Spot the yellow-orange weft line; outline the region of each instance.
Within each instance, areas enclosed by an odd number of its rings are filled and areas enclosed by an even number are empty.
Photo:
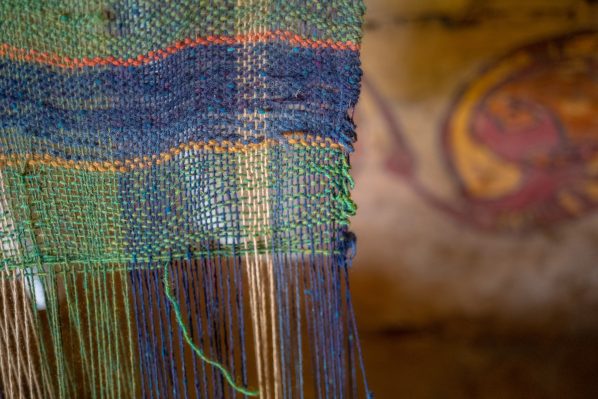
[[[18,167],[23,164],[23,159],[27,159],[27,165],[32,166],[42,165],[51,167],[100,172],[126,172],[134,170],[143,169],[168,162],[181,153],[192,151],[212,151],[216,153],[228,152],[233,153],[247,153],[265,147],[271,147],[282,143],[272,139],[266,139],[259,143],[244,144],[240,142],[223,141],[219,142],[212,140],[205,142],[195,142],[183,143],[162,153],[122,160],[108,161],[76,161],[54,156],[47,154],[0,154],[0,166]],[[294,146],[321,148],[327,148],[339,150],[343,148],[340,144],[334,142],[329,138],[295,132],[289,132],[284,134],[287,143]]]

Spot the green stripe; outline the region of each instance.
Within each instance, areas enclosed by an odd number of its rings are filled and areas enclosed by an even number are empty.
[[[33,263],[41,257],[67,257],[74,256],[84,258],[118,257],[123,255],[125,240],[121,220],[121,209],[118,197],[118,176],[110,171],[102,173],[42,166],[21,170],[9,167],[2,170],[3,181],[9,208],[5,210],[7,219],[11,219],[14,229],[0,233],[2,240],[15,240],[24,253],[3,260],[5,264],[16,266],[20,263]],[[5,232],[8,236],[2,237]]]
[[[235,7],[235,2],[218,1],[216,6],[205,0],[196,1],[188,0],[174,2],[140,1],[122,10],[122,1],[90,2],[77,1],[8,0],[0,2],[0,42],[16,47],[52,53],[75,58],[113,56],[119,58],[131,58],[149,51],[163,48],[185,38],[205,37],[211,35],[233,35],[258,30],[289,30],[311,39],[331,39],[335,41],[360,42],[360,28],[364,8],[361,1],[341,0],[331,0],[326,2],[306,1],[299,4],[283,1],[271,2],[264,13],[264,1]],[[237,21],[243,21],[240,28]]]
[[[0,243],[19,242],[25,253],[17,254],[6,252],[0,253],[0,265],[19,268],[34,266],[40,263],[59,266],[67,264],[77,269],[77,265],[87,263],[123,265],[134,259],[128,251],[127,236],[132,233],[142,239],[135,251],[137,260],[142,261],[150,256],[155,260],[165,256],[185,256],[190,245],[200,255],[217,251],[224,256],[249,250],[265,254],[273,249],[261,243],[259,248],[251,248],[251,241],[235,242],[234,237],[248,238],[277,235],[276,250],[292,253],[326,252],[335,238],[333,226],[346,225],[355,208],[348,195],[351,184],[345,153],[337,149],[295,146],[269,148],[269,177],[255,186],[255,182],[244,181],[238,172],[246,162],[253,162],[250,153],[214,153],[203,151],[188,155],[183,154],[158,167],[121,173],[111,172],[94,172],[42,165],[19,168],[6,167],[1,170],[4,194],[8,199],[8,207],[0,217],[11,222],[14,227],[0,232]],[[272,213],[276,208],[281,218],[276,222],[272,220],[256,220],[256,214],[249,215],[246,224],[239,226],[239,220],[231,220],[241,192],[250,190],[269,189]],[[216,242],[225,242],[217,250],[200,247],[199,243]],[[307,232],[316,242],[315,248],[301,240],[301,232]],[[227,215],[223,223],[213,224],[214,215]],[[126,188],[132,195],[123,194],[123,181],[127,182]],[[208,179],[209,183],[198,184],[199,179]],[[251,201],[262,200],[258,196]]]

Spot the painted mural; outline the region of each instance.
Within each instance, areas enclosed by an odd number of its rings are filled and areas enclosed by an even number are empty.
[[[360,100],[355,112],[358,138],[351,162],[356,183],[352,195],[359,208],[350,225],[358,240],[351,280],[355,306],[365,344],[364,357],[373,372],[371,384],[380,398],[532,398],[598,398],[595,358],[586,354],[595,352],[598,312],[598,2],[590,0],[369,0],[362,54],[364,76]],[[481,343],[484,350],[460,345],[461,341]],[[588,337],[580,346],[572,336]],[[552,357],[567,353],[563,362]]]
[[[471,216],[484,225],[515,228],[530,227],[559,221],[565,218],[580,216],[594,209],[598,203],[598,97],[598,33],[581,33],[536,44],[516,50],[489,68],[463,92],[447,120],[443,133],[447,156],[465,197],[473,205]]]
[[[416,156],[403,136],[405,132],[391,106],[367,77],[364,82],[364,92],[369,94],[385,121],[387,134],[392,136],[393,151],[389,152],[384,165],[388,171],[405,180],[418,195],[430,205],[459,220],[479,228],[493,230],[526,230],[546,226],[583,215],[598,208],[598,89],[598,33],[586,31],[546,40],[517,48],[486,67],[460,90],[448,111],[444,123],[439,123],[438,133],[447,170],[460,195],[453,203],[437,197],[420,182],[414,172],[417,165]]]

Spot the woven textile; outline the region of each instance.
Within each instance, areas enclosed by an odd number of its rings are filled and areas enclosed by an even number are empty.
[[[0,7],[0,398],[224,398],[258,396],[264,398],[343,398],[368,396],[348,287],[347,271],[354,249],[354,237],[348,230],[349,217],[355,212],[348,158],[355,137],[351,114],[358,97],[360,76],[359,47],[363,9],[361,1],[341,0],[194,0],[169,1],[149,0],[3,0]]]

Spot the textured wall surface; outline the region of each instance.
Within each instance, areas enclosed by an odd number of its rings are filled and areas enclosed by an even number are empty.
[[[365,80],[361,99],[356,113],[359,140],[353,164],[357,184],[354,195],[360,209],[352,224],[359,241],[353,281],[360,321],[366,330],[410,329],[433,325],[466,325],[511,331],[586,331],[598,328],[598,118],[598,7],[594,1],[430,0],[369,0],[362,54]]]

